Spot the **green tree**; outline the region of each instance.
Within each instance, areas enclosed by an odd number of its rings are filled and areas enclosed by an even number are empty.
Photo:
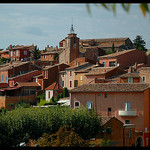
[[[38,60],[40,57],[40,51],[38,47],[37,48],[37,44],[34,48],[34,51],[31,51],[32,56],[33,54],[33,59],[36,60]]]
[[[57,102],[60,98],[60,94],[57,94],[56,99]]]
[[[89,141],[87,140],[83,140],[79,135],[74,132],[74,128],[71,128],[67,125],[62,126],[64,127],[59,128],[58,132],[57,132],[54,134],[49,135],[45,133],[44,133],[42,138],[38,139],[38,145],[41,147],[46,147],[44,146],[49,147],[86,147],[84,146],[88,147],[89,143]]]
[[[52,96],[51,100],[54,104],[54,96]]]
[[[114,46],[114,42],[112,45],[112,51],[114,54],[115,51]]]
[[[63,91],[63,97],[69,97],[69,93],[67,87],[65,87]]]
[[[147,51],[147,49],[145,47],[146,43],[142,38],[142,36],[138,35],[137,35],[135,39],[134,38],[133,43],[135,48],[143,51]]]
[[[60,98],[63,98],[63,93],[61,93],[60,96]]]

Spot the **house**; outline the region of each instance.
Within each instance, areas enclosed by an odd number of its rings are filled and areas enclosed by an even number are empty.
[[[15,104],[22,100],[27,101],[30,103],[36,103],[36,91],[39,90],[40,90],[40,86],[36,83],[32,82],[17,82],[14,87],[9,87],[1,89],[0,90],[0,99],[1,103],[0,104],[0,108],[4,107],[6,109],[10,110],[14,108]]]
[[[123,38],[113,38],[97,39],[80,39],[79,45],[83,47],[91,47],[96,46],[105,50],[106,51],[110,51],[112,50],[112,46],[114,43],[114,49],[115,51],[120,50],[118,51],[130,49],[134,48],[132,41],[131,42],[130,38],[126,37]]]
[[[58,61],[58,57],[59,53],[63,52],[60,50],[54,50],[52,51],[47,51],[43,53],[41,53],[41,57],[40,60],[42,61]],[[57,63],[58,63],[59,62],[57,62]]]
[[[33,52],[35,47],[33,43],[32,45],[25,45],[27,46],[21,45],[17,45],[14,47],[13,48],[11,44],[9,47],[9,49],[10,59],[12,61],[25,61],[34,60],[34,57],[32,52]]]
[[[2,50],[4,51],[0,51],[0,55],[1,59],[2,57],[8,59],[10,58],[9,51],[10,50]]]
[[[146,64],[147,62],[147,58],[146,53],[140,50],[136,49],[129,49],[131,50],[126,50],[119,52],[113,53],[108,55],[100,56],[99,59],[99,63],[103,63],[104,65],[104,67],[106,67],[119,66],[121,68],[125,68],[135,64],[136,63],[142,63]]]
[[[76,82],[79,82],[75,79],[77,79],[76,77],[76,73],[74,72],[79,71],[80,71],[84,69],[89,69],[89,67],[96,66],[88,62],[84,62],[86,63],[83,63],[79,65],[75,66],[71,66],[66,68],[62,71],[59,72],[59,84],[63,87],[68,87],[66,88],[71,89],[77,86],[78,83]],[[84,78],[80,77],[81,80],[84,80],[82,79]]]
[[[58,84],[60,83],[55,82],[46,88],[45,89],[46,97],[46,101],[49,101],[50,103],[50,99],[53,97],[56,97],[58,93],[59,94],[63,93],[63,88]]]
[[[33,77],[41,74],[43,72],[38,70],[32,70],[34,71],[30,71],[28,72],[23,74],[17,75],[13,77],[8,78],[9,87],[13,87],[16,82],[33,82]]]
[[[35,81],[41,85],[41,90],[43,90],[44,92],[45,88],[46,88],[50,85],[55,82],[59,83],[59,71],[62,71],[66,68],[71,66],[61,63],[63,64],[56,64],[52,66],[44,66],[42,73],[42,74],[39,75],[34,77],[34,81],[37,80]]]
[[[93,144],[102,143],[102,140],[106,140],[104,141],[110,140],[109,145],[110,146],[134,146],[135,142],[135,125],[127,124],[125,124],[119,120],[115,117],[111,116],[101,116],[101,132],[99,132],[96,136],[96,137],[91,140],[90,139],[90,144]]]
[[[105,116],[113,116],[125,124],[134,124],[135,126],[135,145],[137,145],[140,143],[145,146],[146,145],[150,145],[149,135],[150,131],[150,99],[150,85],[147,83],[110,83],[99,83],[95,84],[85,84],[83,85],[70,90],[71,96],[71,108],[87,107],[90,109],[94,109],[97,111],[98,115]],[[146,142],[148,139],[148,143]]]
[[[124,70],[119,68],[119,66],[116,67],[99,67],[93,68],[87,73],[85,73],[86,79],[86,84],[91,83],[93,81],[99,82],[103,82],[104,83],[108,81],[104,80],[124,73],[126,72]]]
[[[9,82],[9,78],[10,78],[26,73],[31,71],[32,70],[41,70],[41,68],[39,68],[39,66],[34,65],[30,62],[11,62],[9,63],[8,63],[4,65],[1,67],[0,68],[0,83],[7,83]]]
[[[138,69],[135,71],[134,72],[132,67],[129,67],[128,72],[129,73],[126,73],[120,76],[120,83],[140,83],[138,82],[145,83],[150,83],[150,67],[142,67]]]
[[[37,91],[42,89],[41,88],[41,87],[38,83],[34,82],[16,82],[14,86],[15,87],[22,87],[22,91],[23,95],[37,94],[36,93]]]

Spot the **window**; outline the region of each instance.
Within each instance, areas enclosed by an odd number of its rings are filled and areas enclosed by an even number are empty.
[[[98,96],[101,96],[101,94],[98,94]]]
[[[64,77],[64,73],[63,72],[62,77]]]
[[[108,108],[108,112],[111,112],[111,108]]]
[[[109,67],[115,66],[115,61],[110,61],[109,63]]]
[[[69,84],[70,84],[69,86],[71,89],[72,85],[72,81],[70,79]]]
[[[46,79],[47,75],[47,72],[45,70],[44,72],[44,76]]]
[[[130,102],[125,102],[125,111],[130,111],[131,106]]]
[[[27,58],[24,58],[25,63],[27,60]]]
[[[89,101],[87,104],[87,108],[90,109],[92,109],[92,102]]]
[[[72,76],[72,71],[70,71],[70,76]]]
[[[7,78],[6,76],[6,83],[8,83]]]
[[[74,104],[74,108],[79,108],[80,106],[80,102],[79,101],[75,101]]]
[[[43,55],[43,58],[46,59],[46,55]]]
[[[106,62],[101,62],[105,65],[103,66],[106,67]]]
[[[13,55],[13,51],[11,51],[11,58]]]
[[[16,50],[16,56],[20,55],[19,54],[18,55],[19,51],[20,50]]]
[[[108,94],[106,92],[104,96],[106,99],[108,96]]]
[[[27,55],[27,51],[24,51],[24,55]]]
[[[130,124],[130,121],[129,120],[125,120],[125,124]]]
[[[76,38],[74,36],[74,49],[76,46]]]
[[[83,79],[82,75],[80,78],[81,82]]]
[[[64,87],[64,81],[62,81],[62,87]]]
[[[142,76],[142,82],[145,82],[146,81],[146,77],[144,76]]]
[[[50,100],[50,91],[48,91],[48,97]]]
[[[4,75],[2,73],[2,82],[4,82]]]
[[[129,133],[129,139],[133,138],[132,137],[132,130],[130,128]]]
[[[128,83],[133,83],[133,78],[129,77],[128,79]]]

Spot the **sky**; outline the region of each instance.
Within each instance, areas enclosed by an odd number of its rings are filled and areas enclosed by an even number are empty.
[[[73,22],[74,30],[75,32],[80,39],[93,39],[112,38],[129,37],[133,41],[136,37],[138,35],[142,36],[146,43],[146,48],[150,50],[150,16],[144,17],[140,9],[138,4],[134,3],[131,6],[129,13],[125,12],[118,2],[116,9],[116,15],[114,15],[112,11],[108,11],[100,5],[97,7],[91,3],[89,5],[91,10],[91,14],[89,14],[85,3],[23,3],[1,3],[0,6],[0,49],[6,49],[10,44],[15,45],[29,45],[33,44],[38,46],[40,50],[44,50],[47,45],[55,47],[58,46],[60,41],[66,37],[67,37],[70,32],[71,25]]]

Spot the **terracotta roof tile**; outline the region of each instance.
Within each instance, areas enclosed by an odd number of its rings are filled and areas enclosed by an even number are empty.
[[[15,86],[24,87],[34,87],[35,86],[40,87],[40,85],[38,83],[34,82],[17,82],[16,81]]]
[[[120,78],[126,78],[130,77],[139,78],[140,77],[138,72],[133,72],[135,73],[126,73],[120,76]]]
[[[85,84],[81,86],[75,88],[69,91],[72,92],[141,92],[149,88],[150,86],[150,84],[146,83],[130,83],[132,84],[128,83],[98,83],[94,84]]]
[[[54,82],[54,83],[50,85],[50,86],[45,89],[46,90],[63,90],[63,89],[59,84],[59,83]]]
[[[114,53],[102,56],[98,57],[101,59],[106,58],[118,57],[117,56],[125,54],[130,52],[133,51],[134,51],[138,49],[129,49],[131,50],[126,50],[119,52]]]
[[[97,75],[104,74],[116,68],[117,67],[99,67],[95,68],[92,68],[91,71],[90,71],[84,75]]]

